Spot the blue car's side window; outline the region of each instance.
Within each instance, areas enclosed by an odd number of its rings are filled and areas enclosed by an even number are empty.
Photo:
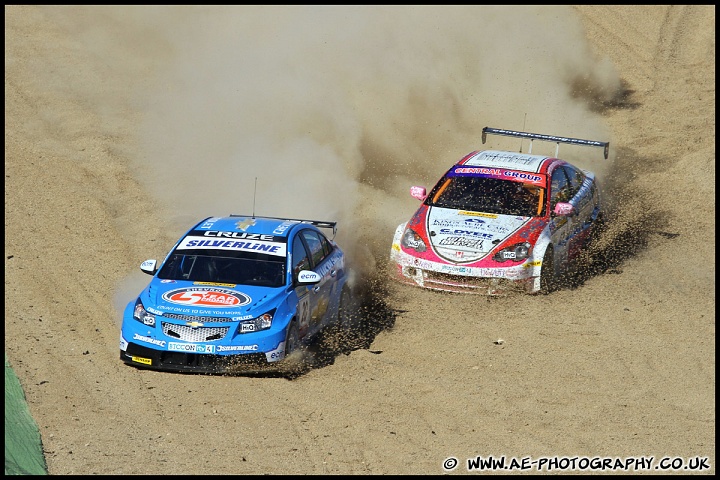
[[[311,230],[305,230],[301,232],[301,234],[305,240],[309,249],[313,267],[314,268],[321,263],[325,256],[325,252],[323,246],[323,244],[319,237],[318,233]]]
[[[292,263],[293,281],[297,278],[297,274],[302,270],[306,270],[310,269],[310,264],[309,257],[303,242],[298,234],[293,243],[292,254]]]

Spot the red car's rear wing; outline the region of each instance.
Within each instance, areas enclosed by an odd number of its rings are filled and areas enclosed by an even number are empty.
[[[482,143],[486,143],[486,138],[488,134],[525,138],[530,139],[530,147],[528,153],[531,153],[533,140],[538,140],[556,143],[556,149],[555,156],[557,157],[560,143],[564,143],[587,146],[604,147],[604,158],[608,160],[609,150],[609,142],[605,142],[566,137],[508,130],[488,127],[484,127],[482,131]]]

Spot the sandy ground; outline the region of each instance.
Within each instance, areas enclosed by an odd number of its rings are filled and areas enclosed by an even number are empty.
[[[467,459],[483,456],[526,458],[653,458],[706,459],[702,473],[715,473],[715,6],[601,6],[496,8],[290,7],[71,7],[5,6],[5,350],[20,379],[41,433],[50,474],[439,474],[449,456],[459,459],[453,473],[467,473]],[[146,258],[162,258],[183,229],[206,215],[250,212],[253,180],[267,187],[257,190],[258,213],[340,220],[339,240],[356,264],[358,288],[365,293],[352,352],[320,361],[298,378],[186,375],[139,370],[119,362],[119,310],[143,285],[139,265]],[[600,171],[616,223],[596,256],[603,261],[571,286],[547,296],[493,299],[430,292],[385,281],[385,263],[394,229],[417,205],[407,192],[410,184],[431,184],[458,156],[478,148],[482,126],[522,129],[529,131],[611,141],[612,157],[605,163],[596,152],[568,153]]]

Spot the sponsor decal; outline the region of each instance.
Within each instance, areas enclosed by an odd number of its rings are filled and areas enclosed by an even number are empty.
[[[457,274],[482,278],[504,278],[512,276],[517,276],[519,275],[513,272],[518,268],[511,269],[505,268],[501,269],[497,268],[483,268],[463,266],[458,266],[425,261],[426,262],[420,262],[422,269],[437,271],[442,273]]]
[[[256,224],[256,220],[254,219],[248,219],[246,218],[236,224],[236,228],[243,231],[247,230],[250,226],[254,226]]]
[[[526,262],[523,266],[524,268],[528,268],[537,267],[542,265],[542,261],[540,260],[533,260],[535,261]]]
[[[324,317],[327,311],[329,303],[329,299],[327,296],[323,296],[318,300],[316,304],[316,308],[311,312],[311,320],[316,323],[321,321]]]
[[[145,260],[147,261],[143,261],[140,268],[143,269],[152,269],[155,267],[156,261],[154,260]]]
[[[434,270],[436,269],[438,265],[443,265],[437,263],[422,259],[415,258],[414,261],[414,265],[422,269],[430,269]]]
[[[251,298],[240,292],[219,287],[187,287],[168,291],[161,296],[165,301],[180,305],[207,307],[228,308],[239,307],[251,303]]]
[[[155,315],[162,315],[162,311],[156,309],[152,307],[146,307],[146,311]]]
[[[324,276],[338,264],[338,268],[343,268],[343,257],[341,253],[336,253],[331,255],[328,259],[324,261],[322,265],[317,269],[317,273]]]
[[[452,227],[464,225],[461,221],[453,219],[443,218],[437,219],[439,218],[434,218],[432,222],[432,226],[439,226]]]
[[[301,271],[298,276],[298,280],[301,281],[310,281],[314,280],[319,279],[320,275],[314,272],[310,271]]]
[[[511,230],[506,226],[495,223],[488,223],[488,221],[478,218],[455,219],[451,217],[447,218],[433,219],[431,226],[460,227],[471,228],[475,230],[480,230],[492,232],[499,234],[505,235]]]
[[[254,332],[255,330],[255,326],[253,323],[250,323],[246,324],[242,324],[241,327],[241,333]]]
[[[199,249],[215,249],[259,252],[284,257],[286,256],[286,243],[264,241],[260,240],[252,240],[244,241],[220,239],[210,239],[203,237],[196,237],[188,236],[183,239],[177,248],[178,250]]]
[[[131,359],[134,362],[143,364],[148,365],[152,365],[152,360],[148,358],[140,357],[136,356],[132,356]]]
[[[208,219],[199,227],[197,228],[201,229],[211,229],[214,224],[214,223],[220,219],[219,217],[213,217]]]
[[[245,316],[232,317],[231,320],[234,321],[240,321],[250,319],[255,317],[252,315],[243,315]]]
[[[534,174],[514,171],[504,171],[503,175],[507,177],[523,180],[531,183],[538,184],[542,184],[543,176],[538,175]]]
[[[467,267],[456,267],[448,265],[442,265],[439,269],[438,271],[445,273],[458,274],[469,274],[472,270],[471,268]]]
[[[415,240],[414,236],[409,238],[405,240],[408,247],[415,249],[419,248],[421,244],[419,240]]]
[[[458,236],[444,237],[439,243],[439,245],[444,246],[453,246],[470,248],[477,249],[482,249],[482,239],[462,237]]]
[[[480,237],[486,239],[492,239],[493,235],[486,233],[468,230],[459,229],[455,229],[441,228],[440,231],[441,234],[450,235],[463,235],[471,237]]]
[[[174,280],[168,279],[164,279],[159,283],[165,284],[172,283],[176,283],[176,281]]]
[[[206,353],[210,354],[215,353],[216,345],[210,345],[194,344],[186,343],[168,342],[168,350],[171,351],[185,352],[202,353]]]
[[[488,168],[482,167],[459,167],[455,169],[455,173],[462,174],[474,174],[495,176],[499,176],[503,173],[501,169]]]
[[[461,215],[473,216],[477,216],[495,219],[498,218],[498,214],[494,214],[478,212],[466,211],[462,210],[457,212]]]
[[[256,345],[245,345],[227,346],[217,345],[217,352],[241,351],[257,351],[259,347]]]
[[[187,315],[197,315],[202,314],[202,316],[223,316],[227,315],[227,311],[211,309],[207,307],[197,308],[192,308],[169,305],[162,304],[157,307],[165,312],[169,312]],[[253,318],[251,316],[247,318]]]
[[[515,279],[524,278],[527,274],[527,272],[513,270],[506,272],[504,276],[509,279]]]
[[[479,227],[486,223],[485,220],[478,218],[468,218],[464,219],[451,217],[452,218],[434,218],[432,222],[432,226],[455,227],[460,226],[475,227]]]
[[[203,233],[203,237],[211,237],[232,238],[254,240],[272,241],[275,239],[273,235],[239,232],[215,231],[208,231]]]
[[[266,352],[266,358],[267,362],[276,362],[283,359],[285,356],[285,341],[281,341],[276,349]]]
[[[133,339],[133,340],[137,340],[143,342],[155,345],[162,347],[164,347],[167,341],[151,338],[152,337],[143,336],[138,334],[134,334]]]
[[[273,232],[274,234],[279,235],[284,235],[285,231],[293,225],[300,222],[296,221],[286,221],[281,224],[277,226]]]
[[[471,166],[460,166],[456,167],[451,175],[461,175],[485,177],[517,180],[538,185],[544,184],[545,177],[536,173],[527,172],[512,170],[508,170],[501,168],[493,168],[477,166]],[[530,165],[538,160],[531,159],[527,162],[524,158],[519,161],[509,160],[508,163],[513,165],[506,165],[512,167],[517,164]],[[507,157],[502,160],[508,160]]]
[[[526,154],[519,154],[507,152],[487,152],[480,152],[482,153],[478,156],[483,159],[500,163],[505,163],[525,165],[530,165],[539,161],[535,158]]]
[[[210,282],[203,282],[197,281],[192,283],[195,285],[206,285],[219,286],[232,288],[236,287],[237,284],[222,283]]]

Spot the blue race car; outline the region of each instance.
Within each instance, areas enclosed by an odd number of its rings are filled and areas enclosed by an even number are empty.
[[[272,370],[283,371],[299,364],[292,359],[301,356],[304,348],[321,332],[344,333],[349,327],[351,292],[348,283],[344,253],[335,242],[336,222],[249,216],[232,215],[224,217],[209,217],[199,222],[183,235],[160,265],[154,260],[146,260],[139,268],[153,277],[149,284],[124,310],[120,341],[120,357],[123,362],[138,367],[159,370],[206,373],[231,373]],[[333,240],[327,237],[320,228],[333,230]]]

